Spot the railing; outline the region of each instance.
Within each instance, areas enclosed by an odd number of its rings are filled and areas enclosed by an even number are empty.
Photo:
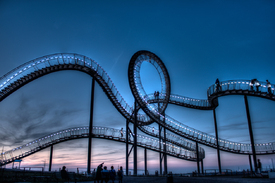
[[[2,91],[6,89],[10,85],[21,78],[42,69],[47,67],[56,66],[64,64],[70,65],[77,65],[90,68],[98,74],[98,77],[103,79],[107,85],[108,88],[110,88],[114,96],[116,96],[116,100],[119,101],[123,108],[130,114],[131,114],[133,110],[124,99],[118,91],[116,87],[109,76],[98,63],[91,59],[87,57],[81,55],[75,54],[52,54],[54,55],[50,55],[35,59],[24,64],[14,69],[6,74],[0,78],[0,91]],[[5,95],[2,93],[0,93],[0,97],[1,96]]]
[[[52,144],[56,143],[63,140],[84,137],[88,137],[88,127],[79,127],[75,128],[71,128],[53,133],[43,137],[35,140],[24,145],[2,153],[0,154],[2,158],[1,159],[2,164],[6,163],[11,162],[16,159],[20,159],[42,149],[43,148],[47,147]],[[186,150],[178,146],[168,142],[164,143],[160,142],[162,146],[166,146],[167,152],[168,154],[177,156],[184,159],[195,159],[197,154],[193,151]],[[116,138],[120,141],[125,142],[125,138],[121,137],[121,130],[112,128],[100,127],[93,127],[92,131],[94,136],[99,137],[109,137]],[[159,144],[160,144],[158,139],[147,136],[137,134],[137,144],[144,147],[155,150],[159,150]],[[129,143],[133,143],[133,137],[129,135]],[[124,137],[125,137],[127,131],[123,131]],[[109,139],[111,138],[106,138]]]
[[[93,70],[97,75],[95,76],[99,82],[104,82],[107,88],[112,92],[111,95],[116,97],[115,99],[111,99],[118,108],[124,109],[119,111],[129,118],[133,112],[133,108],[126,102],[118,91],[111,79],[98,63],[91,59],[77,54],[55,54],[36,59],[26,63],[14,69],[0,78],[0,96],[5,95],[5,90],[15,82],[28,75],[43,69],[60,65],[79,65]],[[170,130],[182,136],[216,148],[216,137],[187,126],[167,115],[164,116],[160,114],[155,106],[148,103],[149,109],[159,119],[164,122],[166,127]],[[260,84],[253,84],[248,80],[241,80],[239,81],[228,81],[220,82],[220,88],[215,85],[210,86],[207,92],[209,98],[210,97],[218,92],[223,92],[236,90],[244,90],[262,93],[266,95],[274,95],[274,84],[269,84],[265,82],[257,82]],[[239,152],[242,153],[250,153],[252,152],[250,144],[241,143],[219,139],[219,145],[222,150]],[[177,95],[170,95],[170,101],[176,101],[196,106],[208,107],[210,105],[208,100],[203,100],[193,99],[186,97],[181,97]],[[275,143],[271,141],[271,143],[255,144],[255,146],[257,153],[264,153],[275,150]],[[150,117],[146,115],[138,115],[138,120],[142,122],[150,120]],[[24,148],[29,150],[29,151],[33,149],[34,143],[29,143]],[[51,136],[44,139],[44,142],[51,142],[51,139],[56,137]],[[151,95],[144,95],[144,100],[149,102]],[[12,157],[16,156],[12,150],[10,153]],[[165,96],[159,95],[160,100],[165,98]],[[38,138],[37,144],[41,142]],[[18,149],[22,151],[23,146]]]
[[[175,103],[180,102],[178,103],[186,104],[191,106],[206,107],[211,107],[211,105],[208,100],[202,99],[193,99],[195,98],[184,97],[179,95],[171,94],[170,97],[170,103]]]
[[[169,133],[166,132],[166,141],[171,141],[175,142],[179,144],[185,148],[192,151],[196,151],[196,143],[193,142],[184,138],[180,137],[180,136]],[[148,125],[149,126],[143,126],[142,129],[146,130],[148,134],[155,136],[158,136],[159,132],[159,130],[152,127]],[[200,147],[198,148],[199,152],[199,157],[201,158],[205,158],[205,152],[203,148]],[[164,132],[161,132],[161,136],[164,137]]]
[[[158,112],[157,107],[157,105],[152,105],[149,101],[147,107],[148,105],[150,109],[150,110],[154,115],[155,116],[160,116],[160,121],[165,121],[165,124],[168,129],[175,132],[180,130],[181,136],[188,138],[192,138],[192,140],[198,141],[203,144],[207,144],[213,147],[216,147],[216,137],[200,131],[183,124],[166,114],[164,116]],[[250,154],[252,153],[252,149],[251,144],[250,144],[235,142],[219,138],[218,140],[220,149],[237,153],[241,153]],[[267,143],[255,144],[256,153],[259,154],[264,154],[267,152],[271,152],[275,150],[275,144],[274,142],[271,142]],[[241,85],[236,84],[235,87],[228,87],[231,89],[237,90],[237,88],[242,88],[240,87]],[[147,101],[154,100],[152,99],[152,95],[147,95],[146,99]],[[228,82],[222,82],[222,86],[229,85]],[[159,99],[161,102],[162,98],[160,95]],[[233,80],[232,83],[234,83]],[[273,91],[272,88],[271,91]],[[241,87],[244,88],[246,87]]]
[[[218,169],[206,169],[204,173],[206,174],[204,175],[216,175],[220,174]],[[222,169],[221,172],[222,175],[232,175],[233,171],[230,169]]]
[[[275,88],[274,84],[270,84],[266,82],[257,81],[257,82],[253,84],[250,80],[230,80],[226,81],[220,82],[220,87],[215,84],[212,85],[208,88],[207,93],[208,97],[219,92],[229,91],[236,90],[244,90],[256,92],[269,94],[270,95],[274,95],[275,93]]]

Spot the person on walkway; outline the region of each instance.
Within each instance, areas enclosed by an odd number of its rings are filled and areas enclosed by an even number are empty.
[[[249,85],[250,85],[251,90],[253,90],[253,89],[255,82],[257,79],[252,79]]]
[[[215,87],[216,92],[219,92],[220,90],[220,83],[218,78],[217,78],[215,83],[216,89]]]
[[[69,178],[68,174],[66,170],[66,166],[63,166],[61,172],[61,176],[63,180],[69,180]]]
[[[122,183],[123,177],[123,170],[122,166],[121,166],[117,173],[118,177],[119,183]]]
[[[111,170],[109,171],[110,179],[112,182],[113,183],[114,183],[116,176],[116,171],[115,171],[113,166],[111,166]]]
[[[256,91],[259,92],[259,88],[261,85],[257,79],[255,81]]]
[[[106,183],[108,183],[109,179],[109,175],[110,175],[109,171],[107,170],[107,166],[104,166],[104,168],[101,172],[101,174],[102,178],[101,183],[103,183],[103,181]]]
[[[101,171],[103,170],[102,167],[104,163],[105,162],[101,163],[102,164],[98,165],[96,173],[96,178],[94,179],[98,182],[97,183],[103,182],[102,181]]]
[[[128,140],[130,143],[131,139],[131,132],[128,128]]]
[[[122,127],[120,131],[121,135],[121,139],[123,136],[123,129]]]
[[[159,99],[159,91],[157,91],[156,94],[156,99]]]
[[[266,79],[268,91],[268,94],[271,94],[271,85],[269,81],[267,80]]]

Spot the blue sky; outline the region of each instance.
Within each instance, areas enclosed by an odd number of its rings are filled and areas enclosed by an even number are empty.
[[[128,103],[132,104],[134,100],[128,84],[128,64],[132,55],[139,50],[148,50],[159,56],[167,67],[171,81],[171,93],[202,99],[206,99],[207,88],[214,83],[217,77],[222,81],[227,80],[248,79],[256,78],[261,81],[268,79],[271,83],[275,83],[274,69],[275,63],[275,2],[271,1],[155,1],[61,1],[45,0],[37,1],[1,0],[0,5],[0,43],[1,63],[0,72],[1,76],[18,66],[35,58],[54,53],[78,53],[91,58],[98,62],[109,75],[122,95]],[[1,140],[0,144],[6,150],[47,134],[65,128],[77,126],[84,126],[89,124],[89,110],[91,79],[88,75],[75,71],[61,71],[40,78],[23,87],[0,103],[0,112],[1,124],[0,132]],[[249,137],[246,119],[245,108],[242,96],[229,96],[219,98],[219,106],[216,110],[220,137],[230,140],[249,143]],[[256,143],[275,142],[273,133],[275,125],[274,102],[259,98],[249,97],[253,125]],[[72,142],[61,144],[55,147],[54,162],[53,168],[58,168],[65,164],[72,169],[80,167],[85,169],[87,154],[87,140],[76,140]],[[204,111],[172,106],[168,106],[167,114],[187,125],[210,134],[214,134],[214,126],[212,111]],[[118,113],[100,87],[96,84],[95,115],[94,125],[118,128],[125,127],[125,119]],[[92,167],[104,161],[109,164],[125,166],[124,161],[125,157],[124,144],[95,139],[93,145],[93,158]],[[221,153],[223,168],[249,168],[248,157],[226,153]],[[159,86],[155,70],[145,64],[141,74],[147,92],[155,91]],[[186,172],[194,170],[197,164],[168,158],[168,170]],[[48,163],[49,149],[23,160],[23,165],[42,165],[44,160]],[[205,146],[207,154],[204,162],[205,168],[217,168],[216,151]],[[149,161],[148,166],[152,173],[158,168],[158,157],[156,153],[149,151],[148,156]],[[261,157],[264,167],[271,165],[272,156]],[[139,159],[139,168],[143,168],[142,155]]]

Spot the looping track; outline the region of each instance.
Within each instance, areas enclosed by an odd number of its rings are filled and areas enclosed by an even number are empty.
[[[183,124],[164,113],[165,109],[168,104],[172,104],[196,109],[209,110],[216,108],[218,105],[217,98],[226,95],[249,95],[264,98],[275,101],[274,88],[274,84],[269,85],[264,82],[260,82],[261,86],[256,90],[251,84],[249,80],[240,80],[224,81],[220,83],[221,85],[218,91],[215,85],[210,86],[207,91],[208,99],[195,99],[172,94],[170,92],[170,80],[167,69],[161,60],[153,53],[146,51],[138,51],[131,59],[128,72],[130,87],[136,100],[141,108],[147,115],[138,115],[139,124],[146,125],[156,122],[163,126],[176,135],[168,137],[171,142],[179,142],[178,138],[185,138],[217,149],[216,140],[214,136],[208,134],[189,127]],[[88,74],[96,80],[116,108],[125,118],[130,120],[133,113],[133,109],[123,98],[108,75],[98,63],[91,59],[82,55],[62,53],[63,54],[55,54],[42,57],[36,59],[28,62],[14,69],[0,78],[0,102],[18,89],[36,79],[50,73],[62,70],[77,70]],[[140,82],[139,72],[140,66],[144,60],[154,65],[160,75],[162,83],[162,88],[158,100],[152,95],[146,94]],[[220,150],[233,153],[242,154],[252,154],[251,145],[242,143],[234,142],[223,139],[218,139]],[[256,144],[255,146],[257,154],[275,154],[275,142],[268,142],[270,143]],[[140,126],[141,130],[149,135],[158,136],[153,134],[147,129],[151,126]],[[150,107],[149,103],[155,103],[159,105],[155,108]],[[205,153],[201,149],[200,153]]]

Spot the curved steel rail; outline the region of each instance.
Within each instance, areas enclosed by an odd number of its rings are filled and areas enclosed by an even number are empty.
[[[89,127],[74,127],[76,128],[71,128],[59,131],[37,139],[33,140],[33,141],[21,146],[8,151],[4,152],[0,154],[1,155],[0,166],[8,164],[15,160],[24,158],[39,151],[51,146],[52,145],[60,143],[65,141],[82,138],[89,138]],[[93,138],[99,138],[121,142],[125,142],[125,138],[121,137],[121,131],[118,129],[103,127],[93,126]],[[169,142],[161,145],[166,146],[167,150],[167,155],[186,160],[191,161],[197,161],[195,151],[186,150],[181,147]],[[137,145],[140,147],[149,149],[153,151],[159,152],[159,140],[151,137],[137,134]],[[128,143],[133,145],[133,138],[130,138]],[[126,135],[126,130],[122,132]]]
[[[125,101],[106,72],[102,68],[100,65],[91,59],[81,55],[75,54],[53,54],[36,59],[26,63],[14,69],[0,78],[0,102],[18,89],[28,83],[42,76],[56,71],[65,70],[78,70],[88,74],[95,78],[117,110],[126,118],[131,120],[131,115],[133,111],[132,107]],[[247,81],[230,81],[225,82],[221,82],[221,88],[219,91],[215,90],[215,86],[213,84],[208,90],[208,100],[201,100],[177,96],[179,95],[170,95],[168,102],[167,99],[167,94],[171,91],[165,88],[165,92],[160,94],[157,100],[158,103],[163,103],[164,109],[167,102],[178,105],[194,108],[203,109],[210,109],[217,106],[215,99],[220,96],[232,94],[251,95],[266,98],[271,100],[275,100],[274,93],[274,84],[270,85],[272,93],[266,93],[267,88],[264,82],[259,82],[263,84],[258,91],[243,89],[248,87]],[[153,116],[138,115],[138,120],[140,124],[150,122],[153,120],[160,123],[172,132],[180,136],[214,148],[217,148],[215,136],[210,135],[189,127],[166,115],[165,116],[160,113],[156,106],[149,105],[151,99],[149,95],[144,95],[144,99],[140,100],[147,102],[146,107],[149,106],[148,113],[150,113],[153,109]],[[219,145],[221,150],[234,153],[245,154],[252,154],[251,145],[219,139]],[[275,154],[275,143],[272,143],[256,144],[256,154]],[[154,54],[146,51],[142,51],[135,57],[139,59],[139,55],[145,54],[142,61],[149,61],[159,64],[159,57],[154,57]],[[160,69],[163,75],[165,76],[165,70]],[[137,98],[138,92],[133,94]],[[165,86],[170,88],[170,83]],[[156,58],[158,62],[153,62]],[[138,87],[136,91],[141,91]]]
[[[163,114],[159,106],[160,103],[164,103],[171,102],[171,103],[188,107],[208,110],[213,109],[218,106],[217,97],[229,94],[237,94],[258,96],[269,99],[274,100],[274,85],[267,86],[264,82],[260,82],[262,88],[256,87],[257,88],[256,92],[253,92],[255,88],[252,83],[240,81],[236,82],[231,81],[230,83],[226,82],[222,82],[220,87],[213,85],[208,89],[208,100],[191,99],[189,98],[172,95],[171,99],[167,102],[167,93],[161,91],[161,94],[157,97],[146,94],[142,86],[139,74],[139,69],[142,62],[148,62],[155,66],[157,68],[161,68],[162,73],[158,70],[160,77],[167,77],[166,80],[169,80],[169,76],[167,70],[162,67],[165,67],[161,60],[155,55],[147,51],[138,51],[132,58],[129,64],[128,73],[129,83],[133,94],[139,105],[142,109],[150,118],[152,120],[165,127],[169,130],[178,135],[193,141],[215,148],[217,148],[216,137],[187,126],[174,119],[166,114]],[[247,144],[224,140],[219,138],[218,141],[220,150],[241,154],[252,154],[251,144]],[[274,143],[266,143],[262,144],[255,144],[256,154],[271,154],[275,153]],[[251,92],[246,92],[241,86],[242,84],[249,85],[251,89]],[[269,87],[268,94],[262,92],[261,89],[266,87]],[[153,103],[157,103],[157,105],[150,105]]]

